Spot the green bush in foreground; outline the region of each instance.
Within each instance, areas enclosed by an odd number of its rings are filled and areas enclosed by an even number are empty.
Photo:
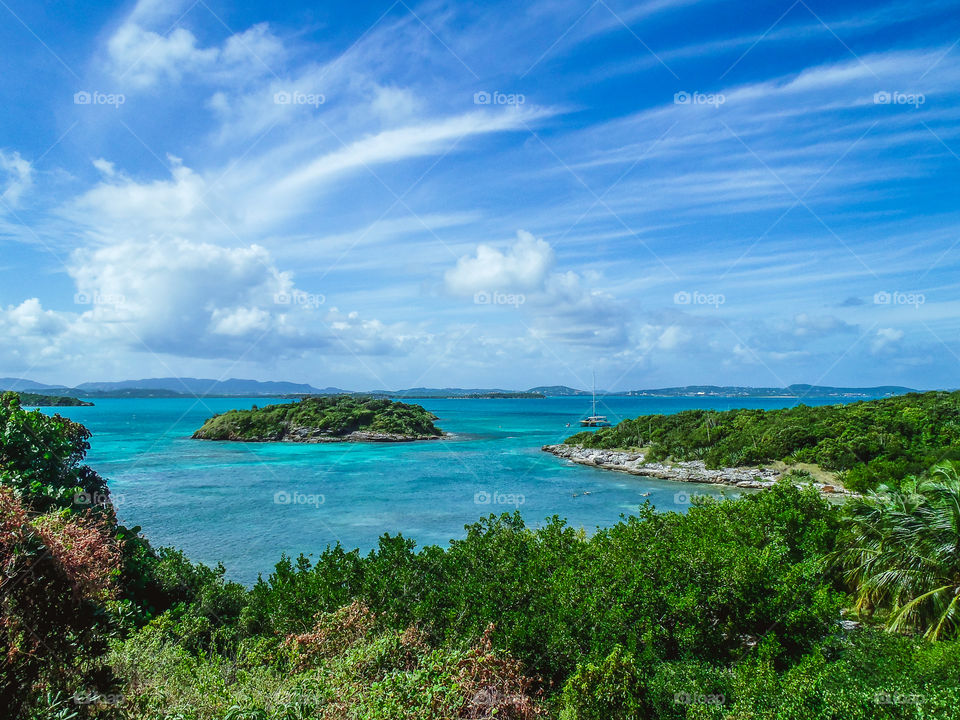
[[[19,396],[11,391],[0,395],[0,482],[35,509],[41,511],[57,508],[87,509],[93,507],[104,507],[108,501],[108,489],[104,479],[82,462],[89,447],[90,432],[83,426],[57,415],[49,416],[38,410],[27,411],[22,408]]]
[[[857,610],[868,613],[885,613],[890,630],[918,630],[933,639],[956,635],[960,624],[960,475],[956,466],[950,463],[941,463],[932,470],[930,479],[920,482],[904,483],[900,491],[880,492],[851,503],[848,536],[836,557],[855,593]]]

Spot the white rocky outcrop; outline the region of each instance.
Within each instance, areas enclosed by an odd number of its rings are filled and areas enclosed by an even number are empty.
[[[637,475],[677,481],[727,485],[750,489],[760,489],[772,486],[784,473],[773,469],[758,467],[744,467],[708,469],[702,461],[682,461],[669,463],[645,462],[644,453],[586,448],[578,445],[543,445],[542,450],[575,463]],[[834,495],[853,495],[838,486],[814,482],[809,482],[822,493]]]

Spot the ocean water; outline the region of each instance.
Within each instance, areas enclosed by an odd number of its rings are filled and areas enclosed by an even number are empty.
[[[589,397],[534,400],[416,400],[439,417],[438,425],[452,435],[444,440],[393,444],[363,443],[316,444],[215,442],[192,440],[190,436],[213,413],[286,400],[225,398],[97,400],[94,407],[45,408],[85,424],[93,433],[88,463],[108,480],[121,522],[139,526],[155,546],[175,545],[196,561],[225,564],[229,578],[251,584],[261,572],[266,578],[281,554],[312,556],[338,541],[346,548],[372,549],[381,535],[401,533],[421,545],[442,544],[465,535],[464,526],[488,514],[519,510],[528,524],[536,527],[555,514],[588,531],[613,524],[648,500],[660,510],[685,510],[691,493],[736,494],[714,486],[682,484],[578,466],[541,451],[541,445],[559,442],[578,430],[577,421],[590,411]],[[661,398],[605,397],[598,407],[614,423],[623,418],[695,408],[729,409],[736,406],[769,409],[794,405],[793,399]],[[806,404],[834,403],[835,399],[806,398]]]

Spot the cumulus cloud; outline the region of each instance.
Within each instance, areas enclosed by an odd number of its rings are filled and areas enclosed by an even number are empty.
[[[80,297],[92,306],[77,319],[80,325],[114,329],[114,339],[139,349],[191,357],[230,357],[245,353],[258,357],[288,353],[295,354],[309,348],[330,348],[335,352],[341,351],[336,343],[338,330],[330,325],[324,296],[296,288],[289,273],[279,271],[265,248],[255,245],[234,248],[179,239],[119,242],[76,253],[70,271]],[[338,328],[348,334],[343,347],[353,349],[349,335],[354,328],[349,324]],[[361,327],[364,343],[369,342],[370,326]]]
[[[187,358],[266,360],[300,356],[313,349],[334,355],[403,354],[429,339],[425,334],[326,306],[326,297],[296,287],[290,274],[279,271],[269,253],[261,246],[228,247],[180,239],[118,242],[75,252],[67,268],[76,286],[74,311],[45,310],[36,297],[0,311],[0,331],[11,341],[0,357],[10,368],[65,362],[89,352],[91,347]]]
[[[113,64],[114,72],[121,77],[125,75],[134,86],[147,87],[162,78],[177,82],[185,73],[195,71],[215,60],[218,51],[212,48],[204,50],[198,47],[196,37],[186,28],[174,28],[166,37],[136,25],[127,23],[121,26],[108,42],[108,51]]]
[[[536,238],[529,232],[520,229],[515,243],[504,250],[485,244],[478,245],[475,254],[461,257],[454,267],[445,273],[446,287],[451,293],[461,295],[472,295],[477,292],[518,292],[544,289],[545,282],[555,260],[553,250],[545,240]]]
[[[69,320],[61,314],[44,310],[38,298],[29,298],[17,305],[0,308],[0,332],[6,340],[0,347],[0,362],[11,370],[25,370],[37,365],[67,362],[70,358],[61,341],[69,330]]]
[[[560,272],[554,270],[556,259],[551,245],[527,231],[520,230],[514,243],[503,249],[486,244],[479,244],[473,253],[459,258],[455,266],[447,271],[444,277],[446,290],[451,294],[461,296],[502,293],[516,294],[523,297],[522,309],[531,317],[528,329],[531,338],[540,342],[557,341],[584,346],[624,346],[628,341],[628,314],[610,293],[588,287],[583,277],[574,271]]]
[[[283,43],[271,31],[266,23],[257,24],[244,31],[231,35],[220,45],[203,47],[193,32],[182,26],[175,27],[164,34],[149,28],[150,24],[158,22],[156,13],[145,11],[141,2],[109,39],[106,46],[110,73],[126,87],[146,88],[164,81],[175,83],[187,76],[199,77],[208,82],[228,80],[242,82],[273,72],[270,66],[284,55]]]
[[[233,219],[228,207],[219,207],[216,213],[209,208],[213,200],[206,197],[210,189],[208,183],[199,173],[184,165],[178,157],[168,155],[171,177],[137,182],[116,169],[113,164],[101,158],[93,162],[104,177],[101,181],[73,200],[62,210],[62,214],[77,228],[87,231],[99,240],[129,237],[147,238],[166,234],[210,237],[225,232],[223,222]]]
[[[133,320],[150,344],[163,343],[166,335],[187,334],[194,343],[198,331],[213,330],[209,326],[215,312],[220,318],[227,309],[262,306],[274,302],[274,295],[292,290],[292,280],[274,267],[266,250],[256,245],[238,248],[226,248],[207,243],[194,243],[180,238],[166,241],[122,242],[76,253],[70,271],[79,293],[92,297],[97,296],[122,298],[122,302],[105,304],[93,309],[105,320]]]

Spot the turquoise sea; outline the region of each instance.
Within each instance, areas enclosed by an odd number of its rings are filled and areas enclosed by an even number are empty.
[[[722,494],[717,487],[673,483],[577,466],[540,451],[542,444],[557,443],[579,429],[576,422],[590,411],[589,397],[534,400],[416,400],[439,417],[438,425],[453,435],[445,440],[398,444],[354,443],[308,445],[284,443],[247,444],[191,440],[190,435],[213,413],[285,400],[222,398],[97,400],[94,407],[47,408],[86,425],[93,433],[88,461],[109,483],[121,522],[140,526],[154,545],[172,545],[184,550],[192,560],[226,565],[228,577],[249,584],[262,572],[266,577],[282,553],[316,555],[331,543],[369,551],[382,533],[401,533],[421,544],[442,544],[464,535],[464,526],[489,513],[519,510],[532,526],[555,514],[588,531],[613,524],[647,500],[662,510],[685,510],[690,493]],[[776,408],[795,404],[794,399],[672,398],[605,397],[597,408],[613,421],[645,414],[670,413],[693,408]],[[836,399],[806,398],[806,404],[836,403]]]

